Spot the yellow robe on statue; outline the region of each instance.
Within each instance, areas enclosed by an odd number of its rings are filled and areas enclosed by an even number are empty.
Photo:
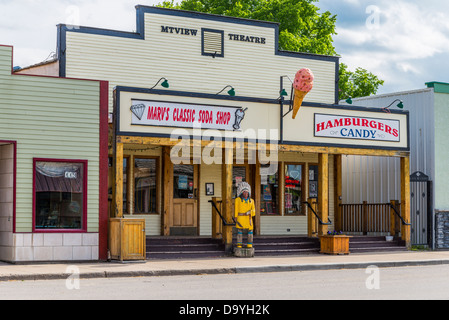
[[[239,229],[244,229],[253,230],[255,226],[251,218],[255,216],[255,207],[253,199],[248,199],[247,201],[243,200],[238,196],[235,200],[235,217],[237,222],[236,227]]]

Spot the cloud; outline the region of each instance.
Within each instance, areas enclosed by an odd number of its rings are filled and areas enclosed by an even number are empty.
[[[338,35],[333,38],[337,51],[342,57],[342,62],[347,64],[351,69],[362,67],[378,75],[387,82],[381,91],[385,92],[407,90],[423,87],[425,82],[437,78],[441,81],[449,81],[446,76],[448,72],[444,61],[440,61],[440,69],[434,68],[435,59],[439,59],[449,52],[449,3],[434,0],[426,1],[388,1],[384,0],[372,1],[345,1],[337,5],[327,0],[318,2],[328,10],[337,14],[337,29]]]
[[[137,3],[145,5],[155,5],[162,1],[156,0],[148,0],[144,1],[128,0],[112,1],[105,0],[0,0],[0,44],[14,45],[14,64],[22,67],[43,61],[52,52],[56,51],[57,24],[71,24],[128,31],[136,31],[136,14],[135,7]]]

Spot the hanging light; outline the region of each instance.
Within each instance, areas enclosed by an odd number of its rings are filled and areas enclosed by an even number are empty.
[[[162,77],[163,78],[159,79],[157,83],[151,88],[149,89],[151,90],[158,86],[161,81],[164,80],[161,85],[161,86],[165,88],[169,88],[170,86],[168,80],[166,78]]]
[[[224,91],[225,89],[230,88],[231,88],[228,92],[227,90],[228,95],[232,97],[236,96],[236,92],[234,88],[232,86],[228,85],[224,87],[221,91],[216,94],[217,95],[218,95]]]
[[[391,104],[386,107],[382,108],[382,110],[388,113],[392,113],[391,112],[389,109],[392,105],[399,101],[399,103],[395,106],[400,109],[404,109],[404,105],[402,100],[398,99],[397,99],[395,100],[391,103]]]

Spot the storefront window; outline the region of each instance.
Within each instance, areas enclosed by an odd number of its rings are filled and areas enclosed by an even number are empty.
[[[303,208],[302,203],[303,200],[302,183],[303,165],[287,164],[285,167],[285,200],[284,198],[285,214],[288,215],[294,215],[303,214],[302,209]]]
[[[134,186],[135,190],[134,195],[135,195],[134,202],[134,214],[154,213],[157,212],[157,163],[156,159],[142,159],[134,158]]]
[[[86,190],[85,190],[87,175],[87,163],[77,163],[57,161],[35,161],[35,230],[42,230],[62,229],[67,230],[79,230],[84,229],[85,220]]]
[[[195,170],[193,165],[174,165],[174,199],[195,199],[194,180],[194,174]]]
[[[238,185],[242,182],[246,182],[246,167],[244,166],[233,166],[233,181],[232,188],[233,186],[232,195],[234,199],[237,197],[237,191]]]
[[[279,207],[279,197],[278,173],[275,174],[261,177],[261,201],[260,210],[261,214],[266,215],[274,215],[279,214],[278,205]],[[261,168],[268,167],[270,165],[263,166],[262,164]]]
[[[318,196],[318,166],[316,165],[310,165],[309,168],[309,198],[317,198]]]

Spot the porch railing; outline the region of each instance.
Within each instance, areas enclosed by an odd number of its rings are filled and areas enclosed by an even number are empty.
[[[368,204],[366,201],[361,204],[341,204],[341,223],[343,232],[362,233],[365,235],[369,233],[385,233],[396,234],[400,229],[400,224],[403,217],[398,216],[398,212],[400,212],[400,203],[395,200],[388,203]]]
[[[215,197],[208,201],[210,202],[212,206],[212,238],[214,239],[218,239],[222,238],[222,232],[223,226],[235,226],[236,224],[234,219],[231,220],[233,221],[226,221],[225,217],[222,214],[222,200],[223,199]]]

